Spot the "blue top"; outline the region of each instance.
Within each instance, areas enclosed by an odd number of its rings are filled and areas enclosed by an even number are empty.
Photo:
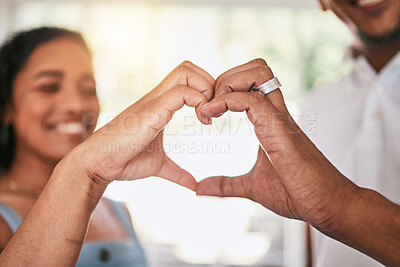
[[[76,266],[81,267],[90,266],[118,266],[122,267],[126,266],[139,267],[146,267],[147,265],[144,252],[137,238],[129,219],[118,204],[117,202],[110,200],[110,202],[117,216],[122,222],[124,227],[131,237],[124,241],[96,242],[85,242],[83,246]],[[9,207],[1,202],[0,203],[0,215],[8,224],[12,232],[15,233],[22,221],[18,214]]]

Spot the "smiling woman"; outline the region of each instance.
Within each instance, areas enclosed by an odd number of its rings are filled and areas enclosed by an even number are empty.
[[[40,155],[50,161],[57,162],[74,147],[88,137],[94,129],[95,125],[92,121],[88,121],[89,116],[82,116],[82,114],[90,114],[96,118],[99,112],[99,107],[92,70],[90,55],[83,46],[73,39],[64,37],[41,45],[33,51],[23,69],[19,72],[14,81],[12,101],[9,105],[6,119],[12,122],[13,128],[16,133],[16,161],[23,155],[23,157]]]
[[[94,130],[99,112],[99,102],[97,97],[90,52],[80,34],[63,29],[53,28],[41,28],[30,31],[18,33],[2,46],[0,53],[0,65],[2,66],[0,74],[1,94],[1,158],[0,165],[3,172],[0,179],[0,250],[3,250],[42,192],[58,162],[73,149],[89,137]],[[139,267],[146,265],[143,251],[132,228],[130,220],[125,207],[107,199],[101,199],[94,215],[87,234],[86,243],[83,247],[77,266],[91,266],[106,262],[113,265],[134,264]],[[120,257],[112,257],[116,252]],[[41,228],[46,229],[44,224]]]
[[[10,87],[3,87],[2,119],[16,142],[3,141],[14,154],[9,159],[0,181],[0,234],[0,261],[3,266],[27,265],[44,266],[97,266],[105,263],[109,266],[146,266],[145,257],[124,207],[102,197],[107,186],[114,180],[132,180],[153,176],[162,177],[192,190],[196,189],[197,183],[192,175],[182,169],[167,156],[163,148],[163,130],[175,112],[185,105],[195,107],[199,121],[209,125],[210,119],[203,116],[199,110],[212,98],[215,79],[205,71],[188,61],[181,63],[155,88],[120,114],[111,122],[88,137],[93,130],[99,111],[98,101],[95,92],[90,54],[79,34],[55,28],[40,28],[31,31],[18,33],[7,42],[0,51],[0,61],[5,70],[2,83]],[[101,152],[98,148],[99,144],[114,145],[122,150],[108,149]],[[93,123],[89,123],[86,114],[93,116]]]
[[[91,57],[81,37],[77,34],[71,32],[52,29],[42,29],[18,35],[1,49],[2,70],[1,74],[2,88],[1,106],[3,141],[2,145],[1,162],[2,168],[7,169],[13,161],[17,161],[21,155],[27,156],[38,154],[53,161],[58,161],[75,146],[86,138],[94,130],[93,120],[89,126],[83,119],[82,112],[89,112],[96,119],[99,111],[99,107],[91,63]],[[58,140],[63,137],[54,135],[58,129],[65,128],[67,122],[75,127],[79,124],[82,129],[78,136],[64,136],[65,141]],[[31,153],[32,149],[39,152]]]

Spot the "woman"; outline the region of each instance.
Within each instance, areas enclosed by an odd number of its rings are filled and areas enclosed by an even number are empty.
[[[18,262],[22,264],[56,266],[75,265],[79,255],[78,266],[101,266],[105,264],[112,266],[146,266],[144,254],[132,228],[126,208],[112,201],[102,198],[106,185],[114,180],[130,180],[155,175],[167,178],[195,190],[196,183],[193,177],[168,159],[162,148],[162,128],[172,116],[173,111],[178,109],[186,102],[193,107],[205,103],[211,98],[213,79],[208,73],[187,62],[180,65],[156,88],[88,139],[95,127],[99,111],[99,105],[89,50],[79,33],[57,28],[39,28],[31,31],[18,33],[4,44],[0,51],[1,120],[2,132],[0,162],[3,172],[0,182],[0,250],[4,250],[0,257],[0,261],[6,265],[9,259],[7,251],[11,251],[15,260],[14,242],[9,241],[23,219],[22,228],[25,224],[38,230],[20,236],[18,231],[13,239],[31,243],[32,250],[22,251]],[[46,205],[47,215],[35,211],[35,206]],[[51,183],[62,183],[63,190],[52,190]],[[119,151],[103,149],[107,144],[118,145]],[[29,219],[40,217],[40,223],[31,225]],[[43,232],[55,243],[43,238]],[[207,119],[198,116],[205,123],[209,123]],[[60,201],[66,205],[51,204]],[[60,240],[65,241],[60,247]],[[151,149],[146,148],[151,143]]]
[[[140,266],[145,264],[130,228],[121,226],[126,220],[118,206],[104,200],[102,196],[108,184],[115,180],[131,180],[152,176],[163,177],[194,190],[200,195],[235,196],[252,199],[282,216],[307,221],[322,232],[367,254],[388,266],[399,266],[400,207],[372,190],[358,187],[336,170],[300,129],[288,113],[280,89],[265,95],[249,91],[274,77],[264,60],[255,60],[226,72],[215,81],[209,74],[188,62],[184,62],[174,70],[154,89],[119,115],[111,122],[85,140],[93,129],[98,113],[98,102],[95,95],[93,74],[88,51],[79,35],[58,29],[41,29],[19,34],[0,50],[0,83],[2,87],[1,110],[3,127],[1,163],[6,172],[0,180],[0,200],[25,218],[10,241],[11,233],[6,222],[12,222],[9,215],[0,221],[0,246],[5,247],[0,255],[1,266],[75,266],[84,242],[100,241],[103,248],[109,243],[109,250],[93,250],[83,246],[81,257],[90,251],[95,251],[93,255],[78,259],[78,265]],[[175,112],[185,104],[195,108],[200,122],[209,123],[208,118],[216,117],[227,111],[245,111],[254,126],[260,145],[256,164],[250,172],[238,177],[213,177],[197,184],[193,177],[170,160],[163,151],[162,130]],[[99,254],[104,262],[97,260]],[[109,145],[111,150],[103,149]]]

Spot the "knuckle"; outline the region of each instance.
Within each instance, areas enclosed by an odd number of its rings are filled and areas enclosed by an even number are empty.
[[[190,71],[190,69],[187,65],[183,64],[180,64],[177,69],[179,72],[186,73]]]
[[[258,92],[251,92],[253,93],[249,93],[248,95],[249,99],[250,97],[249,102],[253,104],[258,104],[265,103],[266,101],[265,96],[262,94]]]
[[[228,82],[224,82],[220,84],[220,93],[229,93],[234,92],[234,88],[232,84]]]
[[[186,90],[186,86],[185,86],[181,84],[179,85],[177,85],[174,89],[174,91],[178,93],[182,93]]]
[[[226,93],[233,92],[233,88],[231,83],[230,83],[229,79],[225,78],[218,78],[216,82],[214,87],[217,94],[215,95],[218,95]]]
[[[165,92],[160,96],[162,97],[171,98],[179,97],[179,96],[184,94],[184,86],[182,85],[176,85],[176,86]]]
[[[214,88],[217,89],[218,89],[220,85],[224,79],[224,78],[222,75],[218,77],[215,82]]]
[[[250,62],[259,66],[263,66],[263,65],[267,66],[267,64],[265,60],[261,58],[257,58],[251,61]]]
[[[215,84],[221,83],[221,82],[223,78],[223,76],[221,75],[219,76],[218,76],[215,82]]]
[[[273,78],[273,74],[271,68],[266,65],[262,65],[264,66],[258,66],[257,68],[257,72],[260,80],[266,81],[272,78]]]
[[[195,65],[190,61],[186,60],[184,61],[179,65],[181,65],[189,67]]]
[[[224,196],[228,196],[232,195],[233,188],[232,187],[232,181],[233,180],[229,179],[226,178],[222,180],[221,185],[221,191],[223,195]]]

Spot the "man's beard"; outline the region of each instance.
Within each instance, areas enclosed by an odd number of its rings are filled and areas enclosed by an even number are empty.
[[[371,45],[381,45],[388,44],[399,39],[400,39],[400,21],[395,28],[395,29],[390,32],[390,33],[380,36],[373,36],[369,35],[362,31],[363,30],[358,29],[358,35],[361,40],[364,44]]]

